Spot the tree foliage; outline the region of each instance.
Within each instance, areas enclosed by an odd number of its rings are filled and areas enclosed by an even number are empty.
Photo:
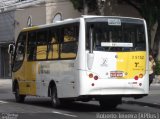
[[[147,22],[148,30],[149,45],[150,49],[154,50],[156,53],[154,54],[157,54],[157,59],[160,60],[160,45],[159,47],[160,41],[160,13],[159,15],[160,11],[160,0],[121,0],[124,1],[130,5],[137,9],[137,10],[146,21]],[[158,24],[156,34],[154,39],[151,39],[151,34],[153,26],[157,21]],[[155,45],[151,46],[151,40],[155,41],[154,42],[154,44]]]
[[[73,4],[74,8],[81,12],[84,10],[84,6],[85,4],[88,8],[89,12],[93,12],[93,11],[97,10],[97,0],[70,0]]]
[[[140,0],[142,1],[136,0],[122,0],[124,1],[130,5],[137,9],[137,10],[141,15],[147,22],[148,29],[149,33],[149,39],[151,38],[150,33],[151,29],[155,23],[156,21],[157,13],[157,9],[155,5],[155,2],[152,2],[156,0]]]
[[[84,14],[88,14],[88,12],[90,12],[101,15],[104,15],[104,6],[105,0],[70,0],[73,4],[74,8],[81,12],[82,12],[83,10]]]

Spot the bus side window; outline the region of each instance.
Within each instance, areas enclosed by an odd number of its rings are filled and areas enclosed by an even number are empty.
[[[48,37],[48,32],[47,31],[49,30],[46,29],[44,30],[37,31],[37,39],[36,40],[37,44],[36,59],[39,60],[45,60],[47,57],[47,51]]]
[[[36,60],[36,50],[37,52],[36,45],[36,32],[29,32],[28,35],[28,46],[27,50],[28,60],[31,61]]]
[[[71,24],[67,25],[61,29],[62,35],[63,33],[63,36],[61,40],[62,40],[62,43],[60,47],[60,58],[65,59],[76,58],[77,51],[78,47],[78,29],[79,29],[77,24]]]
[[[37,31],[37,42],[36,40],[37,44],[38,45],[46,45],[48,40],[47,39],[47,33],[48,35],[47,29],[45,30]]]
[[[56,28],[52,28],[49,33],[49,38],[48,53],[48,59],[58,59],[59,57],[59,46],[58,42],[59,44],[58,39],[58,33]]]

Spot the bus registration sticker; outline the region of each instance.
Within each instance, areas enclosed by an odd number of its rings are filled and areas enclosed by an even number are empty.
[[[118,78],[123,77],[123,71],[111,71],[110,73],[110,77],[113,78]]]
[[[121,20],[119,19],[108,19],[108,25],[117,26],[121,26]]]

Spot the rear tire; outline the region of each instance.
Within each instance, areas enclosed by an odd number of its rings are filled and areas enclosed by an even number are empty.
[[[24,95],[20,95],[19,92],[19,87],[17,82],[15,85],[15,98],[16,102],[21,103],[23,103],[25,99],[26,96]]]
[[[60,100],[57,96],[57,89],[54,85],[54,87],[50,88],[51,92],[51,102],[53,107],[56,108],[60,107]]]

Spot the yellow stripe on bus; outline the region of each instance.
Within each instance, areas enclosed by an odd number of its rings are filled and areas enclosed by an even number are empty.
[[[118,52],[117,55],[117,70],[119,71],[123,71],[124,75],[123,78],[126,79],[132,79],[136,76],[139,76],[141,73],[144,77],[145,73],[146,63],[146,52],[144,51],[140,51],[142,52]]]

